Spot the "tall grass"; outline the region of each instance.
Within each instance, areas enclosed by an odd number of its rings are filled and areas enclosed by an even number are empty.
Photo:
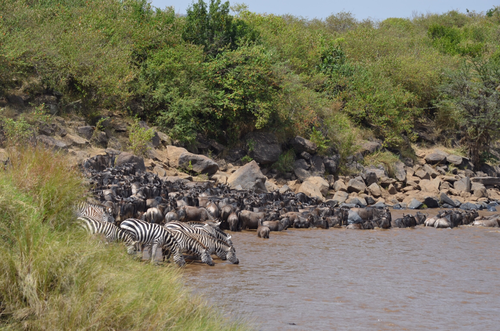
[[[40,148],[10,151],[11,165],[0,172],[0,282],[0,329],[25,330],[149,330],[166,329],[189,330],[231,330],[246,328],[236,322],[229,322],[205,303],[201,298],[192,296],[183,286],[181,280],[182,273],[176,266],[156,267],[133,260],[119,244],[102,244],[74,226],[71,205],[84,195],[85,187],[77,170],[68,168],[66,157]]]

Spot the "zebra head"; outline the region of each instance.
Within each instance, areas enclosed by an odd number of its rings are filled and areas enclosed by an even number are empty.
[[[239,261],[237,257],[236,256],[235,252],[233,248],[231,248],[227,251],[226,258],[227,260],[233,264],[239,264]]]
[[[208,264],[210,266],[214,266],[214,263],[212,257],[208,253],[207,251],[203,251],[203,253],[201,255],[201,261],[204,263]]]

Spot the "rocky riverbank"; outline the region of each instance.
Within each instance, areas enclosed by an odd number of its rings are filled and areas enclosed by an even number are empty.
[[[133,121],[119,113],[108,112],[103,115],[98,127],[89,125],[84,118],[73,115],[66,117],[52,116],[49,122],[38,123],[36,141],[49,147],[68,153],[76,164],[81,165],[89,158],[97,156],[111,156],[119,162],[132,158],[141,164],[141,169],[153,172],[161,178],[176,177],[194,181],[210,181],[214,184],[227,184],[230,188],[252,190],[258,193],[274,191],[304,193],[321,201],[339,204],[357,205],[361,207],[377,204],[410,209],[437,208],[492,209],[500,197],[500,167],[485,165],[480,169],[474,169],[469,159],[438,149],[417,150],[418,160],[406,159],[394,163],[390,175],[384,165],[363,166],[363,159],[382,150],[382,145],[375,141],[367,141],[362,144],[361,151],[349,157],[345,167],[353,174],[348,176],[337,175],[340,165],[340,156],[333,153],[329,155],[319,155],[318,148],[312,141],[299,137],[280,143],[274,134],[266,132],[253,132],[244,137],[238,147],[226,147],[212,140],[206,140],[200,137],[195,144],[187,148],[179,146],[165,134],[153,128],[154,134],[145,157],[128,155],[128,134]],[[288,171],[280,173],[272,166],[287,149],[295,152],[293,166]],[[141,127],[149,129],[146,123],[140,122]],[[5,161],[6,153],[0,151]],[[243,160],[253,160],[245,164]]]

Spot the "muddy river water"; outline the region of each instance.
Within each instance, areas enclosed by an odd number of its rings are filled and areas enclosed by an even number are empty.
[[[243,316],[259,330],[500,330],[500,230],[496,228],[462,227],[451,229],[439,229],[419,227],[413,229],[363,230],[329,229],[291,229],[281,232],[272,232],[269,240],[259,239],[254,231],[232,233],[240,264],[235,266],[217,259],[214,267],[193,263],[185,269],[184,281],[194,292],[203,294],[210,303],[220,307],[225,313],[237,318]]]

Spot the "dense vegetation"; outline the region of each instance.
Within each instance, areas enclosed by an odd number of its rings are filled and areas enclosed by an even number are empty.
[[[82,100],[82,111],[89,116],[103,108],[120,109],[159,125],[176,139],[189,143],[200,133],[226,143],[233,143],[246,133],[260,128],[275,132],[283,139],[297,134],[313,138],[322,145],[332,146],[341,155],[349,155],[358,138],[377,137],[395,152],[407,153],[411,142],[421,138],[420,127],[432,127],[446,145],[464,144],[478,165],[485,150],[477,148],[495,138],[499,126],[491,120],[497,118],[500,108],[498,98],[500,46],[500,12],[498,8],[485,8],[486,13],[473,12],[417,15],[410,19],[390,18],[381,22],[358,21],[349,13],[334,14],[323,20],[310,20],[289,16],[263,15],[249,12],[243,4],[230,9],[229,4],[212,0],[207,4],[200,0],[189,6],[186,17],[177,17],[171,7],[164,10],[154,8],[145,0],[5,0],[0,5],[0,93],[17,86],[30,95],[50,91],[62,95],[61,102],[68,104],[76,100]],[[486,114],[471,129],[467,102],[479,102],[488,99],[488,105],[477,112]],[[465,95],[459,91],[466,73],[469,82],[475,84],[476,95]],[[488,85],[488,96],[481,99],[477,95],[484,91],[482,84]],[[481,80],[482,66],[489,69],[488,78]]]
[[[192,296],[182,285],[181,273],[177,267],[165,266],[161,267],[141,263],[128,256],[124,247],[118,244],[101,244],[96,238],[92,238],[74,225],[73,203],[82,197],[86,188],[77,169],[69,169],[64,155],[55,155],[50,151],[39,148],[10,151],[10,165],[0,173],[0,245],[0,329],[7,330],[233,330],[246,328],[234,322],[229,322],[200,299]]]

